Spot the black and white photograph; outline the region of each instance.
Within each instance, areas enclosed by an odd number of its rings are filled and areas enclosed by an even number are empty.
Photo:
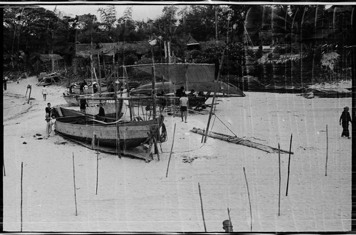
[[[132,2],[92,3],[75,1],[46,3],[21,1],[2,5],[3,147],[3,181],[2,230],[9,233],[30,232],[111,232],[115,233],[136,232],[174,233],[179,232],[211,233],[308,232],[351,232],[355,227],[352,216],[352,177],[353,171],[352,152],[355,130],[353,122],[355,118],[355,88],[352,82],[356,75],[355,22],[355,5],[335,2],[312,3],[234,2]]]

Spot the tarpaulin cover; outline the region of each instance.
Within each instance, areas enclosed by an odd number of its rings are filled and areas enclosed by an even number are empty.
[[[213,82],[215,78],[215,64],[189,64],[183,63],[181,64],[156,64],[154,65],[156,77],[160,77],[167,81],[169,81],[176,85],[180,85],[185,86],[186,84],[199,83],[209,82]],[[152,65],[138,65],[133,68],[152,74]]]
[[[166,93],[176,92],[175,91],[182,86],[188,91],[194,90],[198,92],[200,91],[207,92],[215,92],[213,91],[239,96],[244,96],[243,92],[237,87],[230,84],[224,83],[220,81],[215,81],[215,64],[155,64],[154,66],[156,77],[162,77],[165,82],[156,82],[156,89],[158,93],[162,91]],[[152,87],[149,83],[138,87],[132,92],[137,94],[142,93],[151,93]],[[136,69],[152,74],[152,64],[145,65],[141,65],[129,66]]]

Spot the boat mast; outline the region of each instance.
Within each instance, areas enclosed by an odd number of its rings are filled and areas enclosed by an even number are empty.
[[[152,90],[153,106],[153,119],[156,119],[156,92],[155,87],[156,79],[155,72],[154,61],[153,46],[151,45],[152,61],[152,73],[153,77],[152,82]]]
[[[98,58],[98,78],[99,76],[98,80],[99,92],[100,95],[101,93],[101,72],[100,57],[100,52],[99,50],[97,54]]]

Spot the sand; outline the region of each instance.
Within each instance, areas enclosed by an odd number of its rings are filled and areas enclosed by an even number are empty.
[[[255,149],[208,138],[206,145],[201,143],[201,136],[190,132],[193,127],[205,128],[209,115],[188,115],[188,123],[181,122],[179,117],[166,116],[165,122],[169,138],[162,146],[161,161],[155,160],[148,163],[141,160],[99,153],[99,188],[96,196],[96,152],[73,143],[53,133],[48,139],[38,139],[32,136],[36,134],[44,135],[46,126],[44,110],[48,101],[53,105],[65,104],[62,94],[66,88],[57,86],[49,86],[47,102],[43,100],[40,87],[35,86],[37,79],[32,77],[8,85],[8,90],[4,92],[4,158],[6,174],[3,179],[4,231],[19,231],[21,227],[20,204],[20,189],[21,161],[24,165],[23,198],[23,231],[50,231],[181,232],[204,232],[198,188],[200,182],[207,232],[223,232],[222,221],[228,219],[227,208],[231,209],[231,218],[234,231],[250,232],[251,222],[248,198],[243,170],[245,166],[250,191],[252,212],[252,231],[257,232],[287,231],[292,232],[311,231],[351,231],[351,140],[340,137],[342,129],[338,121],[344,106],[351,106],[351,98],[322,98],[306,99],[295,94],[283,94],[247,92],[245,98],[219,98],[216,114],[223,122],[216,118],[212,118],[213,131],[245,138],[255,142],[275,147],[279,144],[284,151],[289,149],[290,136],[293,135],[289,192],[286,197],[288,154],[281,154],[281,213],[278,217],[278,154],[271,154]],[[166,170],[171,147],[174,124],[176,124],[176,133],[169,173],[166,179]],[[77,206],[78,216],[75,215],[72,154],[75,158],[75,167]],[[329,142],[327,176],[325,176],[326,148],[326,125],[328,125]],[[32,98],[29,105],[23,97],[28,84],[32,84]],[[183,159],[191,159],[189,164]]]

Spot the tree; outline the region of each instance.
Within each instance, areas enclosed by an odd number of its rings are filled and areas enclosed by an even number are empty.
[[[110,32],[116,21],[116,13],[115,6],[111,5],[113,6],[108,6],[105,8],[99,8],[98,11],[100,14],[102,22],[103,20],[103,25],[105,26],[106,30]]]

